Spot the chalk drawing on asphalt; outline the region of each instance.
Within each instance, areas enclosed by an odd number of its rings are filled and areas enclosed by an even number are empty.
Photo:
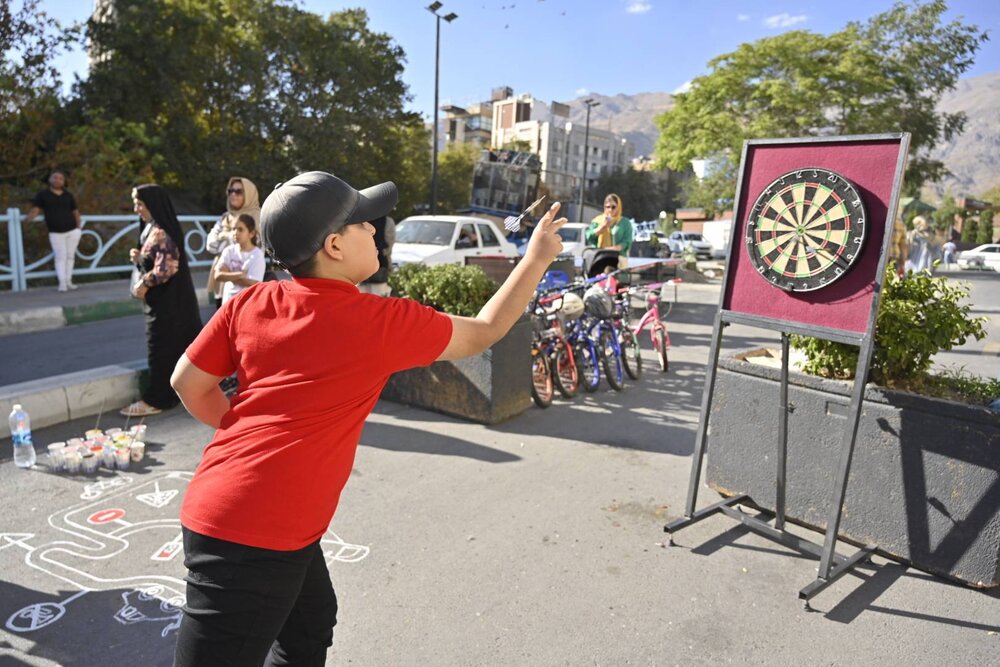
[[[161,637],[165,637],[179,628],[185,596],[182,535],[176,498],[182,496],[193,474],[185,471],[166,471],[140,478],[124,475],[85,484],[81,496],[82,502],[55,512],[48,517],[48,524],[59,533],[59,539],[34,547],[30,541],[45,537],[31,533],[0,532],[0,551],[17,546],[25,551],[24,563],[80,590],[60,601],[48,601],[31,604],[11,613],[4,627],[15,633],[32,632],[53,624],[65,615],[69,604],[91,592],[121,590],[122,604],[114,616],[116,622],[126,625],[141,623],[162,623]],[[320,540],[327,565],[334,562],[357,563],[369,555],[370,547],[346,542],[331,530]],[[134,548],[151,555],[148,559],[130,559],[125,556]]]

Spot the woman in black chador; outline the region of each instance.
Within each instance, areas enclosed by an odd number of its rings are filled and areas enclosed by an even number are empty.
[[[158,185],[150,184],[136,187],[132,193],[134,209],[140,218],[139,247],[130,250],[130,258],[137,268],[131,288],[133,296],[144,301],[149,372],[149,383],[140,400],[121,410],[122,415],[133,417],[155,414],[178,405],[179,399],[170,385],[170,377],[178,360],[199,332],[202,325],[194,286],[185,254],[181,227],[166,191]]]

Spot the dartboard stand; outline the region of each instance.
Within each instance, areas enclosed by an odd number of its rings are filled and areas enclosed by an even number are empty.
[[[872,356],[876,317],[910,138],[908,133],[835,137],[745,141],[738,178],[724,288],[715,320],[684,517],[664,525],[672,545],[675,532],[718,513],[733,518],[749,530],[799,552],[820,559],[817,578],[798,592],[808,611],[809,600],[873,555],[877,545],[866,545],[847,557],[837,553],[836,545],[864,395],[864,387]],[[774,511],[763,510],[752,517],[737,506],[754,503],[749,495],[740,493],[696,511],[702,468],[709,438],[708,423],[714,394],[723,330],[733,323],[779,332],[782,353],[777,413],[775,499]],[[789,336],[794,333],[860,347],[836,471],[824,541],[820,545],[786,531],[786,468],[788,441]],[[825,203],[811,206],[822,197]]]

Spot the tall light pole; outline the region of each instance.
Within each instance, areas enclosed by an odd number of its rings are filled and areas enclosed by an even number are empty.
[[[595,102],[591,97],[583,102],[587,107],[585,131],[585,141],[584,154],[583,175],[579,198],[579,222],[584,222],[584,194],[587,182],[587,166],[589,147],[589,129],[590,115],[592,107],[599,106],[600,102]]]
[[[432,161],[431,204],[431,215],[436,214],[437,194],[437,176],[439,108],[439,63],[440,41],[440,22],[442,18],[449,23],[459,16],[453,12],[441,17],[437,12],[442,6],[442,2],[434,1],[426,9],[436,16],[435,80],[434,97],[434,115]]]

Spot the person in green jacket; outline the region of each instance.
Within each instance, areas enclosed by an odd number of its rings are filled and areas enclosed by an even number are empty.
[[[616,194],[607,194],[604,203],[604,211],[592,220],[585,234],[587,245],[603,249],[619,250],[619,268],[624,268],[627,264],[627,258],[633,241],[634,231],[633,221],[629,218],[623,216],[623,208],[621,198]]]

